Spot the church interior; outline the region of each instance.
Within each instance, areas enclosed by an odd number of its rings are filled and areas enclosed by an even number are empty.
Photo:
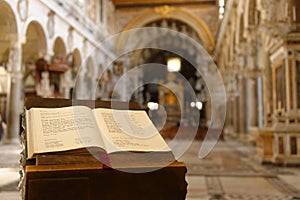
[[[187,190],[185,200],[208,199],[240,200],[247,199],[300,199],[300,1],[292,0],[91,0],[0,0],[0,199],[9,200],[24,199],[19,183],[24,172],[19,172],[20,143],[26,100],[31,98],[50,99],[58,99],[127,102],[136,102],[142,110],[146,110],[151,120],[167,143],[178,148],[180,153],[174,157],[179,161],[185,163],[187,170],[186,174]],[[137,199],[150,199],[141,197]]]

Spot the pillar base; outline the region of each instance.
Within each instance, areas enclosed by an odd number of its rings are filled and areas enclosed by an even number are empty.
[[[252,127],[250,130],[251,134],[254,138],[256,146],[256,156],[255,156],[260,163],[272,163],[273,161],[273,153],[274,155],[273,149],[274,135],[272,130],[268,128],[260,128]]]
[[[8,138],[4,138],[2,142],[0,143],[5,144],[20,144],[20,138],[11,138],[13,139]]]

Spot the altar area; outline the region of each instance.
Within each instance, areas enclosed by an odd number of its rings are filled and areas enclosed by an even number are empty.
[[[166,82],[160,81],[158,85],[158,103],[165,108],[165,110],[167,114],[167,119],[165,126],[166,128],[178,125],[180,123],[181,117],[182,112],[183,114],[184,108],[184,89],[181,80],[176,80],[176,74],[168,72],[167,76],[167,80]]]

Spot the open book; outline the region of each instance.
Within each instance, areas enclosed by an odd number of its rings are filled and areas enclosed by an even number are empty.
[[[27,157],[27,159],[34,158],[37,154],[58,153],[64,153],[77,152],[71,150],[88,149],[94,155],[98,155],[100,160],[111,163],[113,157],[108,156],[104,158],[99,155],[108,155],[117,154],[121,152],[127,152],[127,156],[131,161],[134,157],[143,158],[147,155],[155,154],[155,158],[163,159],[166,162],[171,162],[175,160],[171,150],[166,143],[149,118],[146,112],[141,110],[120,110],[104,108],[98,108],[92,109],[85,106],[68,106],[70,107],[52,108],[31,108],[26,111]],[[119,161],[119,163],[124,161],[124,156],[118,156],[114,159]],[[169,155],[160,157],[159,155]],[[98,154],[97,152],[103,152]],[[105,159],[111,159],[108,161]]]

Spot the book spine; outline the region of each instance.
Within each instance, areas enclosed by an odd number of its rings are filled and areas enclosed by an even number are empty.
[[[24,111],[21,117],[21,145],[20,162],[20,169],[19,173],[20,175],[20,179],[18,187],[21,194],[22,199],[25,199],[25,183],[26,177],[25,179],[26,173],[25,174],[26,160],[26,145],[27,141],[26,134],[26,126],[25,113]]]

